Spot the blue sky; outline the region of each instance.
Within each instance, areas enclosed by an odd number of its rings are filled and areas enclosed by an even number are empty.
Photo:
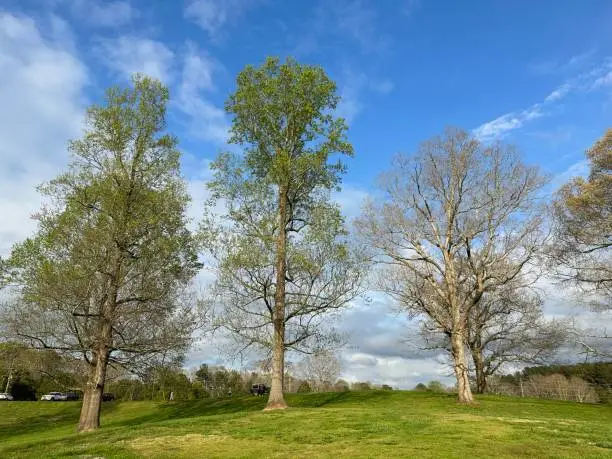
[[[350,217],[358,212],[361,200],[371,192],[376,176],[387,168],[394,153],[414,151],[418,143],[452,125],[469,130],[486,142],[500,140],[516,144],[527,162],[539,164],[557,184],[585,171],[584,150],[612,124],[612,1],[515,1],[511,2],[408,0],[322,0],[317,1],[223,0],[150,1],[138,0],[0,0],[0,155],[0,210],[5,217],[0,224],[0,255],[5,255],[12,244],[31,233],[35,227],[29,217],[41,204],[33,186],[54,176],[67,163],[66,142],[79,134],[85,106],[100,101],[104,88],[113,83],[124,84],[133,72],[141,71],[162,79],[171,89],[169,129],[179,136],[185,155],[185,174],[195,202],[191,213],[196,218],[205,195],[203,181],[208,175],[207,163],[222,149],[229,121],[222,105],[234,87],[235,75],[247,64],[260,64],[267,55],[294,56],[301,62],[322,65],[336,82],[343,99],[338,112],[347,119],[356,154],[350,161],[344,191],[336,197]],[[407,363],[381,351],[400,341],[404,324],[394,320],[385,300],[372,307],[348,313],[347,322],[362,335],[367,335],[367,325],[379,316],[372,339],[377,343],[353,342],[353,350],[346,355],[349,376],[405,385],[440,374],[439,366],[419,356]],[[403,368],[422,368],[421,376],[400,377]],[[377,359],[377,365],[350,364],[351,352],[356,362]],[[208,359],[209,347],[193,358]]]

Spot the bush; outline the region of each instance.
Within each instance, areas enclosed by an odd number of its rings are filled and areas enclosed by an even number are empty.
[[[433,380],[428,383],[427,387],[428,391],[439,393],[446,392],[445,388],[442,383],[436,380]]]
[[[308,393],[312,392],[312,389],[310,385],[307,381],[303,381],[299,386],[297,392],[300,393]]]

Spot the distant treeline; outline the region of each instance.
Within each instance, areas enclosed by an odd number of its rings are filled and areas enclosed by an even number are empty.
[[[169,364],[157,364],[142,368],[138,375],[111,366],[104,391],[113,394],[116,400],[189,400],[207,398],[220,398],[248,395],[253,384],[271,384],[271,376],[266,363],[260,361],[261,368],[238,370],[204,364],[190,371],[182,367],[182,360]],[[7,391],[17,400],[38,400],[42,395],[53,391],[82,393],[87,374],[81,361],[63,356],[52,350],[34,350],[17,343],[0,343],[0,392]],[[316,360],[311,360],[311,365],[298,371],[286,371],[284,379],[284,391],[290,393],[360,391],[376,389],[391,390],[389,385],[378,386],[368,382],[348,382],[338,378],[335,372],[317,372]]]
[[[491,383],[491,391],[510,395],[529,396],[591,402],[612,403],[612,362],[595,362],[566,365],[547,365],[525,368],[521,371],[510,375],[499,376]]]

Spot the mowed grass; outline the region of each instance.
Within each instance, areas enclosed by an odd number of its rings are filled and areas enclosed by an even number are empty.
[[[41,458],[50,457],[114,458],[159,457],[211,458],[222,457],[262,458],[267,457],[325,458],[364,457],[406,458],[539,457],[612,458],[612,408],[608,406],[490,396],[480,397],[477,406],[459,406],[452,395],[409,392],[381,392],[377,391],[299,395],[288,395],[290,409],[280,412],[262,412],[265,398],[244,397],[227,400],[159,403],[149,402],[104,403],[101,429],[95,433],[75,434],[80,403],[11,402],[0,403],[0,458],[23,457]]]

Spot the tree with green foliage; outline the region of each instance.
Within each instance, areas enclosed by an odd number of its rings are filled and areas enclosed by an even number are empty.
[[[307,350],[325,345],[325,315],[345,305],[358,293],[361,276],[361,263],[349,246],[343,220],[338,206],[330,202],[330,191],[338,189],[345,167],[340,161],[330,162],[333,155],[352,155],[353,150],[346,138],[345,120],[332,116],[339,99],[336,87],[321,68],[300,64],[290,59],[281,64],[277,58],[268,58],[261,67],[248,66],[237,76],[237,89],[227,102],[226,109],[233,117],[230,142],[243,148],[243,155],[222,153],[212,166],[215,176],[209,185],[214,203],[221,202],[228,208],[226,220],[214,230],[209,229],[204,233],[216,236],[215,255],[218,262],[217,297],[225,309],[219,323],[237,337],[243,347],[256,346],[272,353],[272,383],[267,409],[281,409],[287,407],[283,395],[283,380],[286,349]]]
[[[187,229],[186,209],[189,199],[179,168],[180,153],[177,148],[177,139],[164,131],[168,91],[159,81],[137,75],[128,88],[113,87],[107,91],[104,105],[94,105],[88,110],[83,138],[70,142],[72,157],[68,171],[39,188],[48,203],[38,215],[38,231],[35,236],[14,247],[10,259],[12,291],[15,299],[4,317],[12,334],[34,347],[54,350],[80,358],[87,364],[87,379],[78,431],[89,431],[99,427],[100,406],[109,364],[136,370],[142,365],[149,365],[159,354],[180,353],[187,349],[196,320],[195,309],[186,296],[186,289],[199,268],[197,241]]]

